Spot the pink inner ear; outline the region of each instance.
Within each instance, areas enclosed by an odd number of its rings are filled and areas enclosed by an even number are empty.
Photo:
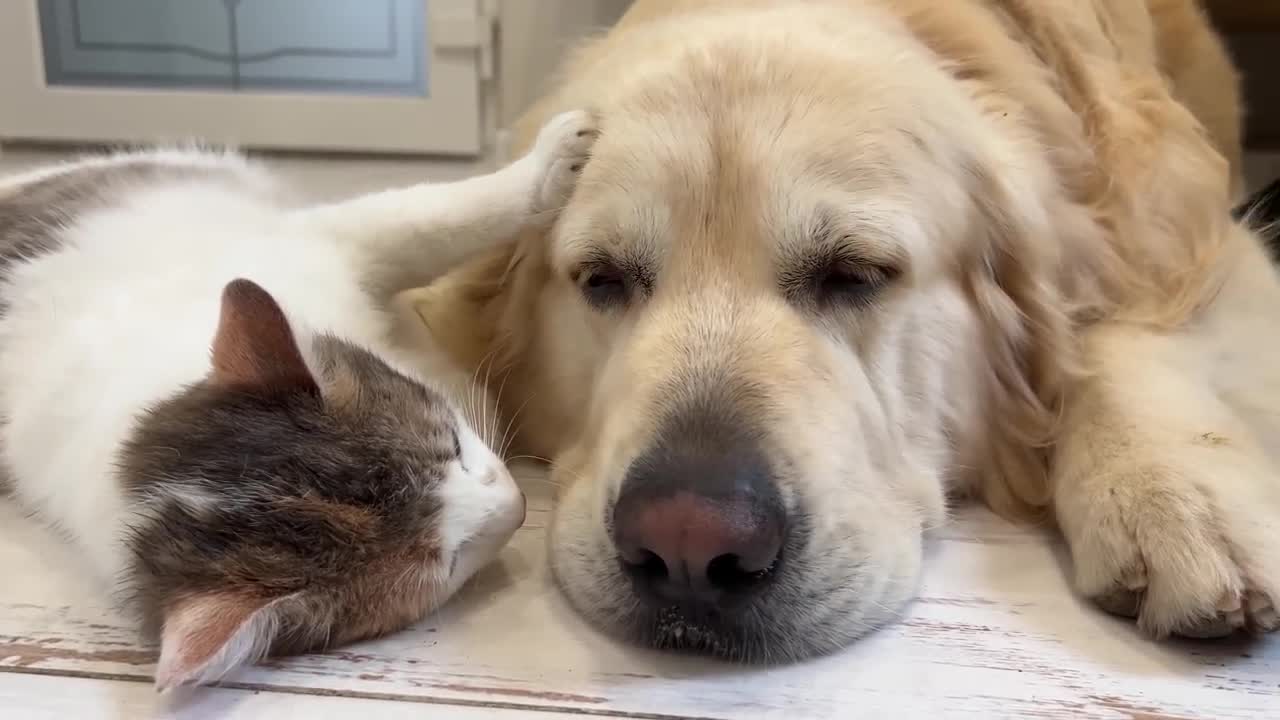
[[[237,279],[228,284],[223,291],[220,319],[213,345],[213,381],[223,386],[257,389],[291,389],[316,390],[316,383],[304,361],[289,323],[281,307],[267,291],[249,280]]]
[[[165,615],[162,633],[161,653],[155,676],[156,687],[162,691],[179,686],[215,682],[235,667],[258,660],[270,647],[276,628],[275,611],[268,600],[226,593],[197,596],[183,600]]]

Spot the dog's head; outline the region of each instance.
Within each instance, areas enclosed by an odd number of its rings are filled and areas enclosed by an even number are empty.
[[[566,107],[588,99],[600,106],[604,129],[572,199],[552,233],[468,271],[491,282],[498,299],[484,307],[511,362],[507,407],[524,409],[518,420],[527,450],[555,456],[553,475],[563,489],[551,535],[553,572],[576,608],[607,629],[651,646],[696,649],[743,660],[782,660],[828,651],[893,618],[916,589],[924,533],[944,519],[947,493],[985,476],[1018,475],[1027,486],[1001,484],[1009,502],[1036,502],[1043,470],[1036,444],[1053,421],[1056,386],[1069,334],[1049,277],[1057,263],[1048,243],[1050,173],[1034,153],[1021,151],[1016,110],[985,106],[900,26],[880,18],[863,25],[817,12],[764,12],[730,23],[684,18],[678,29],[655,27],[582,64],[591,68],[578,84],[597,94],[560,98]],[[699,39],[659,59],[672,35]]]

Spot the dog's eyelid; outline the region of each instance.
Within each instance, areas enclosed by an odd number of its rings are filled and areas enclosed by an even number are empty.
[[[850,237],[845,237],[840,240],[825,242],[782,259],[781,266],[781,277],[789,279],[798,279],[836,270],[882,275],[889,279],[903,275],[905,270],[903,259],[894,254],[868,251],[863,244]]]
[[[619,264],[609,254],[602,251],[594,250],[584,254],[578,259],[569,265],[569,279],[576,283],[580,281],[587,273],[601,269],[618,268]]]
[[[873,214],[848,207],[830,205],[821,207],[804,227],[796,229],[805,235],[804,242],[798,244],[806,256],[815,258],[821,256],[846,258],[851,262],[881,267],[902,268],[906,261],[901,248],[891,233],[884,230],[883,219]]]
[[[575,262],[571,264],[568,274],[570,281],[579,285],[593,273],[601,273],[614,276],[646,291],[652,287],[655,271],[647,255],[627,253],[620,255],[615,255],[602,250],[596,250],[584,254]]]
[[[579,287],[585,287],[593,278],[607,277],[621,280],[625,280],[625,274],[618,264],[604,258],[590,258],[577,262],[571,266],[568,275],[570,282]]]
[[[901,274],[906,259],[897,248],[879,238],[869,238],[863,233],[846,233],[831,236],[819,245],[812,253],[816,256],[825,255],[830,263],[846,263],[851,266],[877,267],[890,270],[896,274]]]
[[[779,283],[786,296],[795,302],[816,307],[832,307],[844,304],[863,305],[873,300],[883,288],[893,282],[903,271],[900,265],[873,258],[864,252],[853,242],[844,242],[813,250],[786,263],[779,276]]]
[[[816,284],[821,294],[831,297],[838,295],[854,295],[863,300],[876,293],[892,282],[898,275],[897,271],[887,267],[863,264],[849,266],[834,265],[825,270],[816,280]]]
[[[630,299],[640,280],[633,269],[621,264],[602,254],[587,257],[572,266],[569,275],[570,280],[579,289],[587,303],[598,310],[606,310],[625,305]]]
[[[851,243],[845,243],[836,247],[829,253],[825,264],[829,267],[842,268],[875,270],[894,276],[901,274],[901,259],[886,253],[867,252],[864,248],[856,246]]]

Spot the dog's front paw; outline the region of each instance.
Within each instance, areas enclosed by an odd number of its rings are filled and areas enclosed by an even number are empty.
[[[538,179],[535,186],[535,212],[554,211],[563,207],[573,192],[578,176],[588,159],[592,147],[598,135],[598,126],[595,116],[587,111],[580,110],[558,114],[545,124],[538,135],[530,155],[538,167]]]
[[[1071,547],[1078,590],[1109,612],[1137,618],[1140,628],[1158,638],[1173,634],[1200,638],[1225,636],[1238,631],[1269,632],[1280,628],[1280,512],[1267,479],[1219,481],[1169,467],[1150,466],[1100,474],[1059,498],[1058,517]]]

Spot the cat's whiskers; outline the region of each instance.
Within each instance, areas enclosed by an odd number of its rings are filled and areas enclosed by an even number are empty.
[[[534,395],[530,394],[511,416],[503,433],[503,436],[498,453],[499,458],[504,458],[509,451],[511,445],[515,440],[517,433],[512,432],[513,429],[518,427],[515,423],[522,412],[532,399]]]
[[[483,356],[473,371],[467,387],[467,396],[464,411],[464,416],[467,423],[474,427],[478,428],[478,409],[476,404],[479,391],[480,372],[495,355],[497,351],[496,346]]]
[[[486,443],[492,448],[496,449],[498,446],[493,441],[497,440],[497,426],[500,421],[500,411],[502,398],[505,388],[507,382],[510,377],[509,368],[504,367],[501,371],[503,378],[501,383],[493,399],[492,403],[494,407],[492,429],[486,439]],[[490,403],[485,399],[485,407],[488,408]],[[499,451],[499,458],[501,454]]]
[[[491,375],[496,357],[495,353],[491,351],[489,354],[490,359],[486,368],[483,383],[480,389],[480,396],[482,421],[476,428],[482,432],[482,439],[486,444],[491,446],[489,442],[483,435],[488,429],[489,403],[485,401],[484,396],[490,386]]]
[[[480,371],[489,360],[496,350],[490,350],[476,365],[474,370],[471,373],[471,378],[467,380],[467,399],[466,410],[467,422],[474,427],[478,418],[476,408],[476,389],[480,383]]]
[[[551,465],[552,461],[547,458],[541,456],[528,454],[521,454],[506,458],[506,461],[512,462],[524,459],[532,460]]]
[[[521,477],[520,482],[524,482],[529,481],[542,483],[550,486],[558,490],[566,487],[566,484],[558,481],[553,480],[547,477],[535,476],[528,477]]]
[[[586,482],[586,477],[580,473],[558,464],[546,457],[530,454],[522,454],[507,458],[507,462],[513,462],[523,459],[528,459],[543,463],[548,466],[548,471],[534,476],[521,476],[519,481],[523,482],[527,480],[544,483],[559,489],[567,487],[569,483],[554,479],[551,474],[558,473],[565,473],[573,482]]]

